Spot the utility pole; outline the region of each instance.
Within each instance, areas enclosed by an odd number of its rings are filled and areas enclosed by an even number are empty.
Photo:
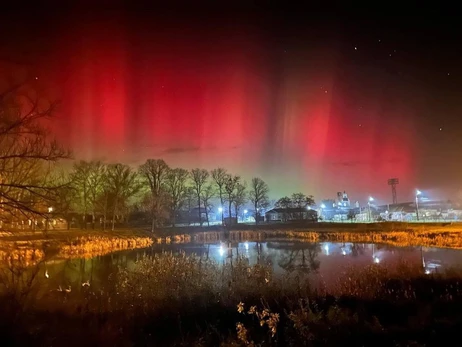
[[[391,186],[392,194],[392,200],[393,204],[397,204],[397,194],[396,187],[399,183],[399,179],[397,178],[390,178],[392,179],[388,179],[388,185]]]

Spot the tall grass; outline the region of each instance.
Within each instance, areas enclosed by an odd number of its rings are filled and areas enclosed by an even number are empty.
[[[189,345],[201,346],[274,345],[310,346],[327,345],[389,345],[434,342],[437,335],[441,343],[458,335],[462,318],[459,311],[462,307],[461,274],[458,270],[438,275],[425,275],[421,269],[404,263],[393,269],[372,265],[362,270],[351,269],[339,274],[337,284],[327,289],[319,290],[312,286],[310,277],[301,273],[277,277],[269,265],[263,263],[252,265],[244,258],[228,260],[224,265],[201,257],[182,254],[162,253],[140,259],[131,270],[114,264],[104,286],[98,289],[92,285],[65,291],[52,291],[38,298],[35,288],[40,287],[40,278],[19,268],[9,268],[0,279],[1,305],[0,331],[14,343],[24,345],[36,341],[44,345],[80,344],[119,345]]]

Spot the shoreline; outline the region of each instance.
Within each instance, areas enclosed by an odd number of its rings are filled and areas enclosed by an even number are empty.
[[[153,234],[145,229],[138,228],[128,229],[117,229],[113,231],[87,230],[53,230],[46,233],[39,231],[0,232],[0,262],[20,262],[26,265],[34,264],[50,256],[57,256],[61,258],[89,258],[122,250],[146,248],[154,244],[173,243],[177,244],[195,242],[210,242],[252,240],[260,241],[276,239],[295,240],[310,242],[340,242],[377,243],[400,247],[415,246],[462,249],[462,224],[436,223],[429,224],[405,223],[376,223],[372,224],[348,223],[308,223],[304,224],[240,225],[227,232],[222,226],[204,227],[189,227],[163,228]]]
[[[134,229],[123,229],[125,230],[107,231],[104,232],[95,230],[53,230],[46,233],[41,231],[33,232],[4,232],[0,233],[0,262],[9,264],[16,263],[22,264],[26,266],[35,264],[51,256],[57,256],[63,258],[88,258],[108,254],[117,251],[149,247],[154,243],[153,238],[145,232]]]

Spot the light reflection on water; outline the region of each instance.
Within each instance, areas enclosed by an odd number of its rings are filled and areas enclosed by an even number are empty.
[[[147,249],[124,251],[90,259],[50,260],[40,265],[37,277],[47,291],[70,286],[75,290],[79,290],[84,283],[90,283],[93,288],[103,288],[108,281],[109,276],[118,266],[132,268],[137,260],[161,252],[184,252],[188,255],[195,254],[206,259],[211,259],[220,264],[233,261],[238,257],[246,257],[251,265],[259,263],[272,266],[276,275],[292,274],[299,275],[307,275],[327,286],[334,283],[341,273],[351,267],[363,267],[373,264],[378,264],[382,266],[394,266],[399,262],[405,261],[409,264],[422,267],[423,272],[429,274],[453,267],[458,267],[462,260],[462,250],[414,247],[407,247],[401,248],[382,245],[343,243],[313,243],[280,241],[252,242],[233,242],[229,243],[156,245]]]

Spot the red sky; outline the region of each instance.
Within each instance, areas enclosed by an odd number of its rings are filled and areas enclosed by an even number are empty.
[[[376,37],[361,37],[356,46],[347,35],[338,30],[325,30],[321,27],[303,27],[303,36],[294,28],[283,31],[279,22],[270,20],[263,23],[232,19],[222,22],[217,18],[201,24],[200,20],[166,19],[160,23],[151,23],[149,15],[138,18],[118,13],[101,16],[75,16],[65,25],[61,22],[61,31],[52,35],[47,52],[42,55],[34,68],[40,78],[57,91],[63,103],[56,123],[59,138],[74,149],[76,157],[126,162],[137,166],[148,158],[163,158],[172,166],[214,168],[220,166],[248,178],[256,174],[269,182],[274,197],[299,191],[314,195],[317,199],[334,197],[336,192],[346,190],[353,200],[365,201],[370,194],[385,203],[392,198],[386,179],[399,176],[398,199],[409,200],[418,184],[421,189],[445,184],[415,171],[425,167],[421,158],[426,143],[419,130],[423,122],[418,118],[427,106],[427,92],[416,74],[402,69],[402,61],[393,62],[389,56],[400,43],[396,38],[383,36],[387,46],[383,49]],[[439,127],[437,121],[424,120],[433,127]]]

